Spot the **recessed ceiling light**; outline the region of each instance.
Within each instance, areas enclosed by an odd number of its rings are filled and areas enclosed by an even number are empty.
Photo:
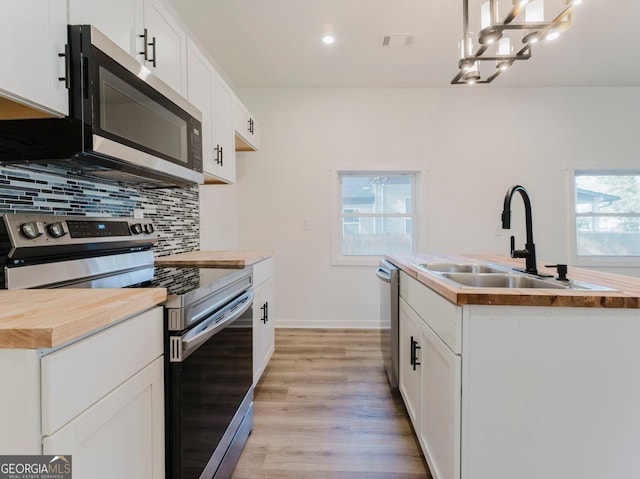
[[[322,40],[324,44],[329,45],[333,44],[335,42],[335,38],[333,35],[329,34],[323,36]]]

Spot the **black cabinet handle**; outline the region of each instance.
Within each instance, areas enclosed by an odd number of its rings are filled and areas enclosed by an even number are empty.
[[[138,36],[143,39],[143,51],[138,53],[142,55],[143,55],[145,61],[148,60],[148,30],[149,29],[145,28],[142,35]]]
[[[57,78],[60,81],[65,81],[65,89],[70,89],[71,85],[71,71],[70,52],[70,48],[67,43],[64,48],[64,53],[58,53],[58,57],[65,57],[65,76]]]
[[[223,158],[224,160],[223,152],[223,148],[224,147],[220,146],[220,166],[223,166]]]
[[[419,346],[417,341],[415,341],[413,336],[411,336],[411,355],[410,362],[412,366],[414,371],[415,371],[417,366],[421,364],[418,360],[417,354],[417,350],[421,349],[421,347]]]
[[[254,132],[254,122],[252,118],[251,118],[248,120],[249,124],[249,131],[252,135]]]
[[[268,302],[266,302],[259,308],[261,309],[263,313],[262,316],[261,321],[266,324],[266,323],[268,320]]]
[[[152,51],[153,57],[149,60],[152,64],[154,68],[158,66],[157,65],[156,59],[157,61],[156,48],[157,44],[156,37],[153,37],[151,43],[148,44],[152,47]]]
[[[216,152],[216,156],[215,160],[216,164],[221,165],[222,165],[221,155],[222,149],[223,148],[219,145],[216,145],[215,149],[213,150]]]

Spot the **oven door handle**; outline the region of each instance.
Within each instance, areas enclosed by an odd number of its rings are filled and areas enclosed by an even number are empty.
[[[230,323],[234,321],[247,311],[251,306],[254,296],[254,292],[249,290],[209,319],[205,321],[186,334],[181,339],[181,359],[185,358],[195,349]]]
[[[391,271],[388,269],[382,267],[378,267],[376,271],[376,276],[380,279],[388,283],[392,282],[391,281]]]

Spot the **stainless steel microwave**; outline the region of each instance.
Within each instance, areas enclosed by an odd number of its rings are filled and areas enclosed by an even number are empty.
[[[54,165],[58,173],[64,171],[102,181],[115,182],[150,187],[180,186],[203,183],[201,123],[201,113],[184,98],[155,76],[93,26],[87,25],[68,26],[69,40],[66,53],[69,96],[69,117],[63,118],[0,120],[0,163],[20,167],[42,169],[43,165]]]

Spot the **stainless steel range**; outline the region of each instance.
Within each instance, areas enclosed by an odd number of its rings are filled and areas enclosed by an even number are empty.
[[[167,287],[168,298],[165,304],[165,366],[166,454],[168,479],[229,478],[252,427],[253,417],[253,385],[252,268],[232,269],[154,267],[153,247],[159,238],[151,221],[128,218],[101,218],[17,214],[2,216],[0,223],[0,258],[2,269],[0,289],[44,288]]]

